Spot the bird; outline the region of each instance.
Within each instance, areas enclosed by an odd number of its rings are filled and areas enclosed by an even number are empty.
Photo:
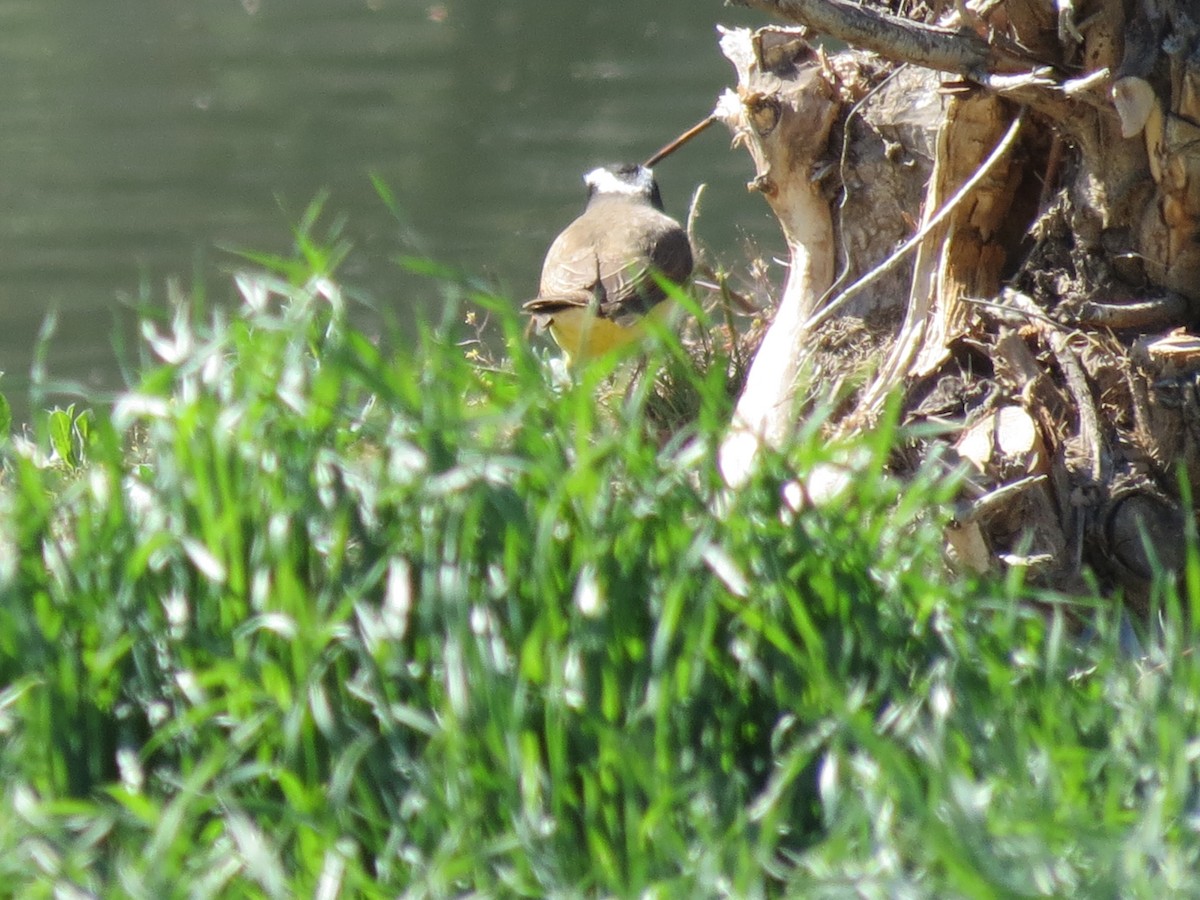
[[[680,223],[666,214],[652,169],[645,165],[627,164],[598,167],[583,176],[589,197],[585,210],[554,239],[545,257],[537,296],[522,305],[539,331],[549,330],[570,365],[582,363],[637,340],[644,330],[647,316],[664,317],[672,304],[665,303],[667,292],[654,275],[681,286],[692,274],[693,256],[689,238]]]

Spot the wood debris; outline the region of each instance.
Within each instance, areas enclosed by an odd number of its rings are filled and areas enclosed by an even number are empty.
[[[721,47],[734,63],[739,84],[718,103],[717,114],[754,158],[756,187],[766,196],[788,240],[792,266],[775,319],[755,358],[721,462],[731,485],[745,479],[761,442],[780,446],[821,386],[797,380],[805,370],[844,387],[823,330],[862,320],[876,337],[876,369],[829,425],[836,434],[870,428],[888,395],[901,391],[907,419],[950,425],[948,436],[924,439],[904,457],[949,459],[969,473],[947,542],[951,557],[974,571],[1019,566],[1046,585],[1071,591],[1096,576],[1137,609],[1147,608],[1155,571],[1178,571],[1184,557],[1184,526],[1200,493],[1200,47],[1200,23],[1173,0],[1096,0],[1082,19],[1074,7],[1001,0],[956,4],[957,21],[905,21],[862,5],[842,19],[843,5],[817,0],[744,0],[802,25],[725,33]],[[832,55],[813,47],[814,29],[858,47]]]

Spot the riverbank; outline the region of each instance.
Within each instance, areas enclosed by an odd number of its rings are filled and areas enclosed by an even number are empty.
[[[1038,595],[1017,581],[971,581],[946,570],[942,535],[956,486],[931,470],[901,483],[886,467],[904,432],[889,421],[850,448],[826,446],[815,421],[733,497],[722,491],[714,456],[732,408],[720,363],[696,374],[668,341],[647,363],[688,381],[690,421],[666,439],[650,414],[652,378],[598,406],[604,370],[556,386],[504,303],[460,283],[447,288],[448,322],[415,343],[372,340],[350,325],[334,252],[317,246],[273,275],[239,276],[244,305],[235,313],[180,311],[171,327],[148,330],[141,380],[111,410],[51,416],[36,437],[9,443],[0,502],[0,872],[15,895],[374,896],[419,895],[812,896],[1142,896],[1188,885],[1200,850],[1194,819],[1199,670],[1179,600],[1161,591],[1162,628],[1134,655],[1120,645],[1119,617],[1109,604]],[[780,485],[837,455],[857,465],[845,502],[792,514],[780,506]],[[481,365],[458,323],[473,309],[506,336],[504,365]],[[1189,596],[1200,596],[1200,557],[1191,554]]]

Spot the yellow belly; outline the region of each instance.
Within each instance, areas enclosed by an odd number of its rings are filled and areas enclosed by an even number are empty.
[[[662,322],[669,314],[671,303],[664,301],[655,305],[646,316],[639,319],[628,327],[598,316],[590,309],[581,307],[557,311],[549,323],[549,329],[553,338],[567,356],[570,363],[587,361],[628,345],[640,339],[646,332],[645,319],[652,317]]]

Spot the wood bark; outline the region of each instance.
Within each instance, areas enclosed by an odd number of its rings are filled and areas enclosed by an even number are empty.
[[[731,5],[751,7],[806,26],[814,33],[839,40],[863,50],[874,52],[891,59],[941,71],[967,75],[1018,64],[1018,58],[967,29],[938,27],[916,22],[848,0],[732,0]]]

